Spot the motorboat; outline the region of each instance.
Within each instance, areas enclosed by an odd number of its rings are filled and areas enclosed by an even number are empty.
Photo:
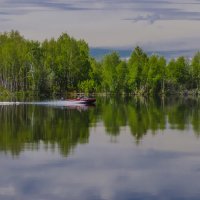
[[[69,106],[74,107],[79,106],[77,107],[84,106],[93,106],[95,104],[96,100],[95,98],[86,97],[82,96],[72,99],[70,99],[62,100],[64,99],[51,101],[28,102],[0,102],[0,106],[11,105],[38,105],[55,106]]]
[[[96,102],[96,98],[84,97],[78,97],[74,99],[67,99],[67,103],[72,104],[83,104],[87,105],[94,104]]]

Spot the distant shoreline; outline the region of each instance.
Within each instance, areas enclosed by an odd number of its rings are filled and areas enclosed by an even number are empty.
[[[90,55],[96,59],[98,60],[102,60],[104,56],[113,52],[117,52],[120,56],[121,59],[126,59],[130,58],[132,51],[132,49],[130,49],[110,48],[92,47],[90,47]],[[152,54],[156,54],[162,56],[163,56],[168,60],[173,59],[171,58],[176,58],[180,56],[184,56],[188,58],[192,58],[192,56],[199,50],[197,49],[189,49],[187,50],[170,50],[152,51],[146,51],[147,55],[151,56]]]

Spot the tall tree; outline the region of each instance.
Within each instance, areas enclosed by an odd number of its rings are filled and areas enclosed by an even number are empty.
[[[149,59],[148,64],[149,68],[148,75],[148,83],[149,87],[153,92],[154,93],[160,92],[164,93],[165,87],[165,75],[166,61],[164,57],[160,57],[156,55],[152,55]]]
[[[127,67],[127,63],[124,61],[120,61],[120,63],[116,66],[116,70],[117,88],[118,93],[127,92],[127,73],[128,75],[127,70],[128,72]]]
[[[132,53],[130,58],[128,62],[128,80],[129,90],[132,91],[137,90],[137,91],[141,90],[144,86],[145,85],[144,82],[147,82],[145,81],[147,80],[143,79],[145,74],[147,74],[143,72],[146,70],[146,66],[147,64],[148,58],[147,54],[143,52],[143,51],[140,47],[136,47]]]
[[[200,52],[197,52],[194,56],[192,60],[191,67],[192,78],[195,85],[194,87],[198,89],[199,91],[200,89]]]
[[[105,91],[112,92],[116,92],[117,90],[117,78],[116,69],[119,64],[120,64],[120,60],[119,55],[115,52],[114,52],[110,54],[105,56],[102,63],[102,69],[103,67],[102,73],[103,83],[102,83],[105,90]]]
[[[168,86],[172,89],[174,90],[187,88],[188,87],[189,75],[189,63],[187,59],[184,57],[182,56],[176,59],[173,59],[168,63],[166,71],[167,71]]]

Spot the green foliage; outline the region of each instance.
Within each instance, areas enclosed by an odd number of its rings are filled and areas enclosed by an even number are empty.
[[[193,58],[192,61],[191,67],[192,81],[193,79],[194,87],[196,87],[199,91],[200,89],[200,52],[197,52]]]
[[[187,89],[189,85],[189,80],[190,76],[189,71],[189,63],[187,59],[182,56],[175,60],[173,59],[168,63],[167,68],[166,70],[167,74],[168,87],[173,90]]]
[[[147,56],[140,47],[136,47],[134,51],[132,53],[130,58],[128,62],[128,86],[130,91],[136,90],[136,92],[140,90],[145,85],[146,81],[146,76],[145,70],[146,72],[146,66],[148,61],[148,57]]]
[[[106,55],[100,63],[89,56],[89,48],[87,43],[83,40],[76,40],[65,33],[61,34],[58,39],[45,40],[42,42],[26,40],[18,31],[12,31],[10,32],[0,33],[0,86],[7,94],[18,93],[34,93],[44,96],[48,96],[56,94],[64,94],[68,92],[80,90],[86,92],[128,93],[144,95],[155,94],[176,93],[179,91],[184,91],[191,90],[197,93],[200,89],[200,52],[196,53],[191,62],[183,56],[176,59],[172,59],[167,63],[164,57],[156,55],[148,56],[140,47],[136,47],[133,51],[128,61],[123,61],[116,52]]]
[[[116,69],[119,64],[120,64],[120,60],[119,55],[115,52],[114,52],[110,54],[105,56],[102,63],[102,84],[105,91],[112,92],[116,92],[117,90],[117,78]]]
[[[154,94],[162,90],[163,93],[164,91],[165,74],[166,66],[166,61],[164,57],[160,57],[156,55],[154,55],[150,57],[148,63],[148,77],[147,75],[148,83],[148,88],[150,88]]]
[[[82,91],[80,92],[88,93],[86,94],[91,93],[95,91],[95,84],[94,80],[84,80],[86,81],[82,81],[79,85],[78,88]]]
[[[42,43],[35,41],[26,40],[16,31],[12,31],[9,33],[4,33],[0,34],[0,85],[11,92],[22,91],[32,91],[44,95],[54,94],[77,89],[79,82],[88,79],[90,67],[89,56],[89,49],[87,44],[83,40],[77,41],[64,33],[57,39],[46,40]]]
[[[118,94],[119,93],[127,92],[128,91],[127,80],[127,76],[128,72],[127,65],[125,61],[121,61],[117,66],[116,69],[116,74],[117,78],[116,78],[117,80],[116,81]]]
[[[94,83],[94,91],[96,91],[96,92],[101,90],[102,78],[102,65],[95,60],[94,58],[90,58],[90,65],[91,67],[89,71],[89,80],[92,80]]]

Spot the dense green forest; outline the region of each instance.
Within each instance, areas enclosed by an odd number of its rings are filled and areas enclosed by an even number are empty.
[[[77,40],[64,33],[57,39],[46,40],[42,42],[25,39],[18,31],[0,33],[0,91],[2,95],[16,94],[18,93],[40,95],[46,96],[61,95],[71,92],[85,92],[90,93],[94,92],[149,95],[150,94],[173,94],[177,93],[186,94],[198,94],[200,90],[200,52],[196,53],[191,60],[182,56],[168,61],[162,56],[156,55],[152,55],[148,56],[140,47],[136,47],[132,52],[129,59],[126,61],[121,59],[119,55],[115,52],[107,55],[100,61],[96,60],[89,55],[89,48],[87,43],[83,40]]]

